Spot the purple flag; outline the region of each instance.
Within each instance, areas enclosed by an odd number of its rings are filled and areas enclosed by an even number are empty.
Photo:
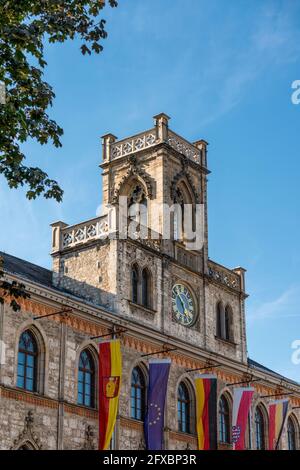
[[[164,411],[169,372],[171,361],[170,359],[149,360],[149,381],[147,399],[147,409],[144,428],[145,432],[145,439],[147,450],[163,450]]]

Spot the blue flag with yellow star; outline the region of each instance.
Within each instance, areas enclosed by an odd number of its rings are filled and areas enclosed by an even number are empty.
[[[164,416],[165,402],[171,359],[157,359],[149,361],[149,381],[147,399],[147,410],[145,420],[145,439],[147,450],[163,450],[163,444]]]

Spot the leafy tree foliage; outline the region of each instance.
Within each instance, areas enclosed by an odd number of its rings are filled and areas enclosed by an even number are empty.
[[[47,110],[53,103],[55,95],[51,86],[43,80],[43,71],[47,64],[44,57],[44,44],[47,39],[51,43],[62,43],[69,39],[80,38],[82,54],[100,53],[103,47],[101,41],[106,38],[105,21],[98,16],[105,5],[105,0],[0,0],[0,81],[5,90],[5,102],[0,105],[0,174],[4,175],[10,187],[15,188],[26,185],[28,198],[31,199],[41,195],[61,201],[63,193],[57,182],[49,178],[47,174],[39,168],[25,165],[25,156],[20,148],[20,144],[31,138],[42,144],[51,142],[57,147],[61,146],[60,138],[64,130],[49,116]],[[114,0],[109,0],[110,7],[116,7],[118,3]]]

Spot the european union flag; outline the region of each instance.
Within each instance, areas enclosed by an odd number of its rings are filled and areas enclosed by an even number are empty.
[[[164,416],[165,402],[171,359],[158,359],[149,361],[149,382],[147,398],[147,410],[145,420],[145,439],[147,450],[163,450],[163,444]]]

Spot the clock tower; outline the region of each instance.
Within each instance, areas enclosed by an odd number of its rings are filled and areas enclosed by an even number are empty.
[[[192,143],[169,128],[169,116],[163,113],[154,116],[154,127],[135,135],[120,139],[112,134],[102,136],[103,146],[102,170],[103,184],[103,211],[99,218],[80,225],[78,229],[69,229],[62,223],[53,224],[54,280],[62,288],[67,281],[69,290],[86,294],[89,299],[106,306],[127,321],[135,321],[162,335],[183,340],[206,351],[221,354],[242,362],[246,361],[246,345],[244,305],[245,298],[244,273],[243,268],[229,269],[209,259],[208,253],[207,204],[207,142],[202,139]],[[195,244],[195,233],[200,236],[201,243]],[[63,251],[55,246],[63,239]],[[66,274],[75,272],[71,279]],[[96,270],[89,267],[96,265]],[[83,265],[89,269],[81,269]]]

